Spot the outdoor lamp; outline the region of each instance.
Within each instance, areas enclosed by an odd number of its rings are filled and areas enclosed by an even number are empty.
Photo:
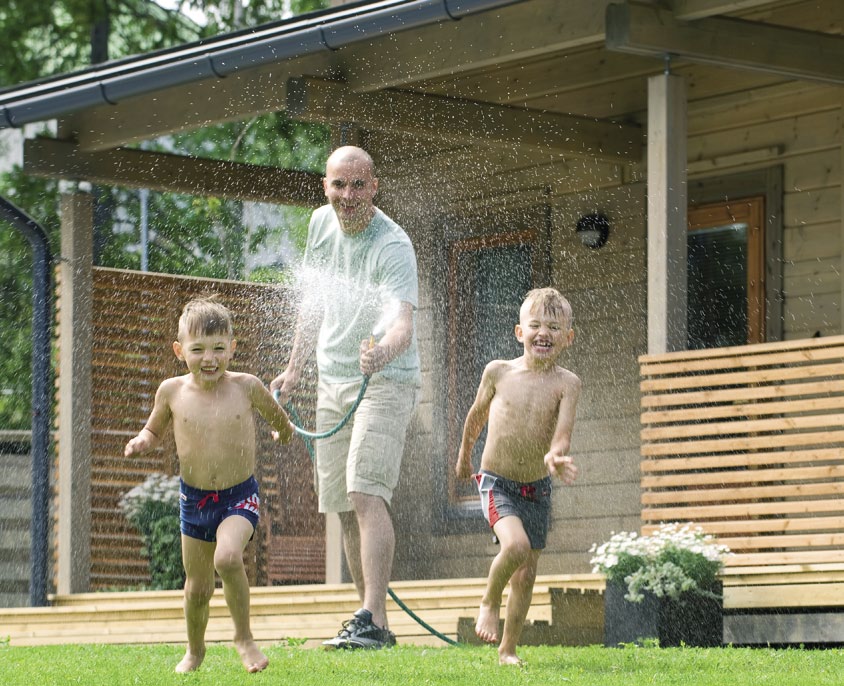
[[[595,213],[582,216],[578,219],[576,226],[576,232],[582,244],[588,248],[597,249],[601,247],[606,243],[609,232],[609,220],[602,214]]]

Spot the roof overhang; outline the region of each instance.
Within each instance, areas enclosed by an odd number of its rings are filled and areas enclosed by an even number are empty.
[[[420,147],[421,157],[402,160],[399,169],[484,145],[487,158],[519,157],[524,170],[572,158],[609,164],[610,175],[621,174],[619,165],[641,161],[643,145],[639,114],[646,109],[641,80],[662,70],[666,56],[682,70],[697,62],[735,69],[732,86],[748,83],[750,71],[839,84],[844,63],[844,39],[832,33],[788,27],[790,0],[676,0],[672,3],[587,0],[382,0],[343,6],[169,50],[110,63],[0,93],[0,127],[58,117],[60,138],[69,145],[27,146],[24,169],[39,175],[92,180],[130,186],[147,183],[143,170],[154,162],[152,156],[138,156],[136,174],[119,150],[111,160],[107,152],[170,133],[284,110],[303,120],[356,127]],[[210,161],[169,157],[159,160],[169,174],[168,187],[192,188],[197,192],[273,198],[269,187],[247,192],[230,183],[214,189],[205,182]],[[314,179],[307,180],[308,191],[299,197],[300,178],[273,178],[280,186],[279,197],[297,196],[301,205],[313,202]],[[596,115],[578,104],[613,103]],[[509,83],[533,95],[510,99]],[[224,178],[234,172],[223,164],[217,172]],[[242,169],[269,179],[264,170]],[[450,175],[460,167],[449,163]]]

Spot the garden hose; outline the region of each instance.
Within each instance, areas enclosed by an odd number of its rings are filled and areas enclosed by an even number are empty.
[[[349,420],[353,416],[360,404],[367,388],[370,377],[363,374],[361,387],[357,397],[346,414],[334,428],[321,432],[312,432],[303,428],[301,419],[292,402],[288,401],[283,407],[288,413],[292,424],[297,434],[302,437],[312,461],[316,458],[313,444],[314,440],[330,437],[338,432]],[[400,608],[407,613],[410,617],[431,634],[451,645],[460,646],[463,645],[433,628],[412,611],[395,593],[389,586],[387,592]],[[278,403],[281,393],[278,389],[273,392],[273,396]]]
[[[293,404],[290,400],[283,406],[290,416],[291,422],[294,429],[303,439],[313,462],[315,455],[313,445],[314,440],[330,437],[338,432],[346,424],[356,411],[362,400],[368,385],[370,376],[364,375],[362,378],[362,383],[357,397],[352,405],[346,414],[335,427],[327,431],[321,432],[312,432],[303,428],[301,419]],[[280,390],[276,389],[272,394],[277,403],[280,398]]]

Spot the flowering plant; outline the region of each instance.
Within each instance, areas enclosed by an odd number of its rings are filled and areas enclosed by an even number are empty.
[[[178,476],[169,477],[158,472],[149,475],[143,483],[134,487],[123,495],[119,502],[119,506],[129,522],[140,533],[144,543],[143,554],[149,557],[150,573],[153,589],[177,589],[183,587],[184,575],[181,557],[181,539],[179,517],[180,480]]]
[[[706,534],[698,527],[692,528],[692,524],[668,523],[660,526],[651,536],[641,536],[633,532],[614,533],[608,541],[600,545],[595,544],[591,547],[593,571],[603,573],[609,582],[621,582],[627,585],[626,599],[633,602],[641,602],[647,590],[659,597],[667,596],[677,601],[683,592],[693,592],[705,595],[713,595],[710,590],[723,566],[725,557],[730,554],[729,547],[715,543],[714,537]]]

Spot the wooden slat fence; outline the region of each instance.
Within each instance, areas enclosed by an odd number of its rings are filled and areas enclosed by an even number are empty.
[[[163,447],[153,453],[127,459],[122,455],[125,442],[137,433],[150,413],[156,389],[163,379],[186,371],[172,352],[178,317],[185,302],[196,295],[214,291],[232,311],[238,345],[232,369],[257,374],[267,385],[288,359],[296,307],[290,290],[276,286],[95,268],[93,297],[92,464],[91,589],[139,586],[149,581],[146,561],[141,555],[141,541],[120,513],[118,502],[122,494],[145,479],[150,472],[176,473],[178,468],[171,434],[165,439]],[[324,540],[324,525],[313,494],[310,459],[301,442],[279,447],[270,440],[268,426],[258,417],[259,455],[258,477],[262,488],[262,523],[253,550],[251,575],[253,583],[263,584],[325,580],[315,577],[315,570],[324,569],[324,551],[318,543]],[[303,559],[271,560],[277,551],[290,548],[288,537],[311,543]],[[306,421],[311,420],[313,389],[308,387],[295,399]]]
[[[641,469],[643,533],[667,521],[694,521],[731,548],[735,554],[728,559],[728,574],[771,572],[775,566],[806,571],[844,563],[844,375],[844,336],[802,340],[640,357],[642,402]]]

